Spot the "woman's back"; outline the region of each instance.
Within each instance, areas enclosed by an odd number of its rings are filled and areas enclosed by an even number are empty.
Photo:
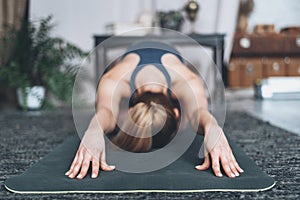
[[[158,46],[156,44],[151,46],[151,43],[147,43],[147,45],[143,48],[142,44],[135,45],[129,48],[122,58],[122,60],[106,73],[103,77],[109,79],[118,81],[120,85],[123,85],[122,90],[126,90],[126,94],[127,98],[132,92],[133,94],[133,89],[142,87],[143,86],[148,87],[150,90],[155,91],[156,87],[162,86],[171,90],[178,91],[177,86],[180,85],[188,80],[195,78],[197,75],[192,72],[183,62],[183,60],[177,51],[165,44]],[[163,50],[160,48],[164,48]]]

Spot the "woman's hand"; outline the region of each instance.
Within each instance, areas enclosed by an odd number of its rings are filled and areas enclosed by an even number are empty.
[[[198,170],[205,170],[209,168],[211,162],[212,164],[212,168],[215,175],[219,177],[222,177],[221,168],[222,167],[227,176],[233,178],[240,175],[238,174],[243,172],[243,171],[238,164],[234,156],[230,147],[223,131],[218,125],[212,125],[209,129],[205,134],[204,141],[204,153],[205,155],[203,164],[195,167]]]
[[[92,169],[92,173],[91,177],[94,178],[98,177],[99,170],[100,168],[104,171],[111,171],[115,169],[115,166],[111,166],[106,163],[105,144],[103,132],[97,131],[90,131],[88,130],[85,134],[83,138],[71,165],[69,170],[64,174],[70,178],[74,178],[81,179],[85,177],[89,168],[91,163]]]

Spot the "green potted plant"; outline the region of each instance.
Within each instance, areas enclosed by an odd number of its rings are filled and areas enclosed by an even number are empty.
[[[49,16],[36,22],[28,21],[23,22],[19,30],[11,28],[5,32],[7,33],[3,38],[2,44],[0,47],[1,54],[0,71],[0,80],[1,84],[5,84],[10,87],[16,89],[19,105],[24,109],[40,109],[44,101],[45,92],[48,92],[65,102],[70,103],[71,101],[73,83],[79,66],[75,61],[86,56],[87,54],[74,45],[58,37],[52,37],[51,32],[54,26],[51,21],[53,17]]]
[[[158,20],[159,18],[160,26],[163,28],[171,29],[173,30],[180,31],[182,24],[182,23],[184,19],[181,12],[180,11],[170,10],[172,11],[162,12],[164,11],[157,12]]]

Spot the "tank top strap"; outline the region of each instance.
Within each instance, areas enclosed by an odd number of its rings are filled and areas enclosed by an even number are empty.
[[[141,70],[146,66],[150,64],[154,66],[162,72],[166,79],[167,84],[168,88],[168,95],[171,100],[172,94],[171,90],[172,84],[172,83],[170,75],[166,69],[162,64],[156,63],[152,63],[154,64],[149,63],[149,64],[145,64],[139,65],[136,67],[132,73],[130,80],[130,83],[131,93],[135,93],[134,92],[136,89],[135,84],[135,80],[138,73]]]

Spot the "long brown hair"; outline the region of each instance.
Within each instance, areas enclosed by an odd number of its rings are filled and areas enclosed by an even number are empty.
[[[164,146],[170,142],[175,135],[178,127],[179,122],[179,118],[177,118],[173,108],[175,108],[170,98],[165,95],[161,93],[154,93],[146,92],[141,94],[135,94],[131,102],[131,106],[129,110],[129,115],[128,119],[126,119],[118,133],[112,140],[116,145],[125,150],[135,152],[146,152],[154,148],[160,148]],[[129,130],[131,132],[128,134]]]

